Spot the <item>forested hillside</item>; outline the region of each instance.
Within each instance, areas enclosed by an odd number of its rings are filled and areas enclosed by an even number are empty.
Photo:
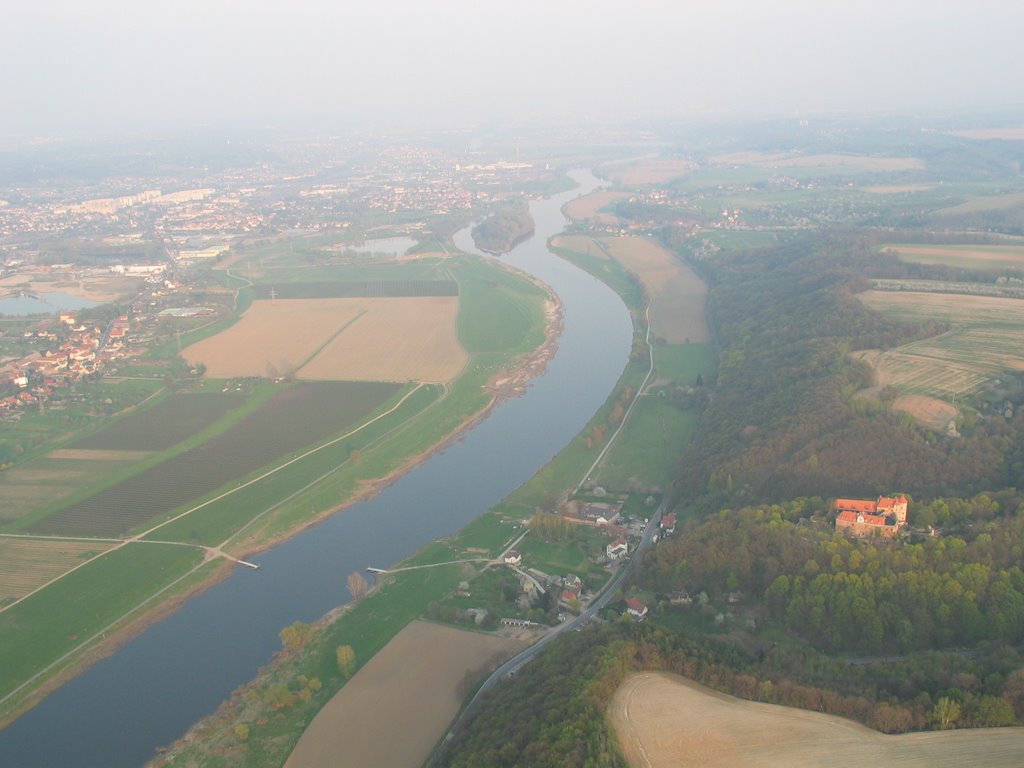
[[[1024,418],[980,420],[958,440],[946,440],[882,405],[854,397],[859,390],[871,384],[871,371],[848,357],[850,351],[894,346],[946,330],[939,322],[903,323],[863,307],[854,294],[866,286],[865,276],[929,274],[928,270],[897,263],[868,241],[850,236],[813,236],[772,249],[723,253],[699,265],[712,284],[707,308],[721,349],[717,384],[697,435],[680,464],[680,490],[685,497],[702,500],[702,507],[784,499],[798,496],[875,495],[896,487],[917,494],[960,495],[1020,483],[1021,465],[1012,454],[1024,431]]]

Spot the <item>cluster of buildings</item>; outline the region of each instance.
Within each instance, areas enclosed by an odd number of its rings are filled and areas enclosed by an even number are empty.
[[[104,328],[91,323],[78,323],[75,313],[61,312],[56,325],[25,332],[26,336],[34,337],[52,343],[51,347],[41,352],[35,351],[17,359],[6,361],[0,368],[0,386],[6,394],[0,398],[0,412],[7,414],[46,403],[53,395],[56,388],[102,371],[108,362],[127,356],[126,344],[131,322],[125,314],[117,317]]]
[[[871,537],[893,538],[907,525],[908,500],[905,496],[895,497],[880,496],[876,501],[856,499],[836,499],[833,508],[836,514],[835,530],[849,536],[860,538]]]

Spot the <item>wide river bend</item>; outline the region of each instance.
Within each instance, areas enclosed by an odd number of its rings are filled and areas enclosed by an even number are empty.
[[[233,689],[251,679],[280,647],[279,629],[297,620],[312,622],[348,598],[346,575],[370,565],[386,567],[405,558],[430,541],[457,531],[527,480],[581,430],[611,392],[628,359],[633,335],[629,315],[621,300],[604,284],[547,251],[546,240],[567,225],[560,208],[569,200],[600,185],[589,171],[570,174],[580,185],[572,191],[530,203],[536,233],[502,259],[550,285],[563,301],[564,327],[557,351],[546,372],[534,380],[523,396],[503,402],[459,440],[435,454],[372,499],[350,507],[252,559],[262,567],[257,571],[239,567],[230,577],[186,602],[178,611],[154,625],[62,688],[0,733],[0,765],[15,768],[67,766],[139,766],[154,756],[156,748],[180,737],[192,723],[213,712]],[[474,250],[468,228],[456,234],[456,243],[465,250]]]

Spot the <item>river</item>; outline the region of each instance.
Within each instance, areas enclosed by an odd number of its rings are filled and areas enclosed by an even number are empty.
[[[242,568],[204,592],[63,687],[0,733],[0,767],[21,768],[64,766],[139,766],[154,756],[154,750],[179,738],[191,724],[212,712],[238,686],[250,680],[280,646],[279,629],[297,620],[311,622],[349,598],[345,576],[368,565],[386,567],[407,557],[428,542],[457,531],[527,480],[578,433],[609,395],[628,360],[632,338],[631,320],[621,300],[603,283],[548,252],[545,240],[565,227],[561,205],[600,184],[588,171],[571,174],[580,186],[573,191],[530,203],[536,234],[501,258],[551,285],[563,302],[565,324],[556,354],[545,373],[536,378],[523,396],[500,403],[486,418],[443,451],[438,452],[369,501],[356,504],[252,559],[262,567],[259,571]],[[458,247],[474,251],[468,227],[455,235]]]

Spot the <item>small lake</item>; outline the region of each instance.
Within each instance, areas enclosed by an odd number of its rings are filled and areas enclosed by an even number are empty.
[[[61,292],[37,292],[34,298],[30,296],[21,296],[0,298],[0,315],[13,316],[25,316],[41,314],[55,314],[61,311],[83,309],[98,306],[100,302]]]

